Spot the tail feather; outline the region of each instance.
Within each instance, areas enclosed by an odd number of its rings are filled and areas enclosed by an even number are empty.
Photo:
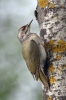
[[[49,89],[49,85],[48,80],[46,76],[42,71],[43,70],[40,70],[39,77],[44,86]]]

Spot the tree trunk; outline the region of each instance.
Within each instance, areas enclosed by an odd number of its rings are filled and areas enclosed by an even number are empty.
[[[45,87],[43,87],[43,100],[66,100],[66,0],[38,0],[37,3],[37,7],[35,11],[35,16],[38,22],[40,29],[40,36],[44,41],[44,46],[46,50],[47,54],[47,63],[44,68],[46,74],[49,80],[50,86],[50,90],[52,91],[45,91]]]

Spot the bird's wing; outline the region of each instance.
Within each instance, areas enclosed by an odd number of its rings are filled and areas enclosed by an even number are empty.
[[[39,71],[40,58],[40,53],[38,44],[33,40],[31,40],[30,45],[29,58],[28,57],[29,61],[30,62],[27,62],[28,69],[30,70],[32,74],[35,74],[38,69]]]

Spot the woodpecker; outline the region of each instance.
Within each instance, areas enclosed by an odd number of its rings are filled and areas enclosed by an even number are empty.
[[[33,77],[37,82],[39,78],[40,82],[41,81],[46,88],[49,88],[48,80],[43,70],[44,64],[46,60],[46,53],[44,48],[42,39],[35,33],[31,33],[30,31],[30,27],[33,20],[31,20],[30,23],[23,26],[18,30],[18,35],[17,36],[22,46],[22,54],[28,68],[28,69],[33,76]]]

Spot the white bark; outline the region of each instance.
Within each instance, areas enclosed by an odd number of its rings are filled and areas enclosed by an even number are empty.
[[[47,67],[49,82],[50,82],[50,86],[51,92],[48,91],[48,92],[44,90],[44,86],[43,89],[43,100],[66,100],[66,0],[38,0],[37,5],[36,11],[35,11],[37,19],[40,29],[40,37],[44,40],[46,52],[47,52],[48,62],[48,64],[49,65],[45,66],[45,70]]]

